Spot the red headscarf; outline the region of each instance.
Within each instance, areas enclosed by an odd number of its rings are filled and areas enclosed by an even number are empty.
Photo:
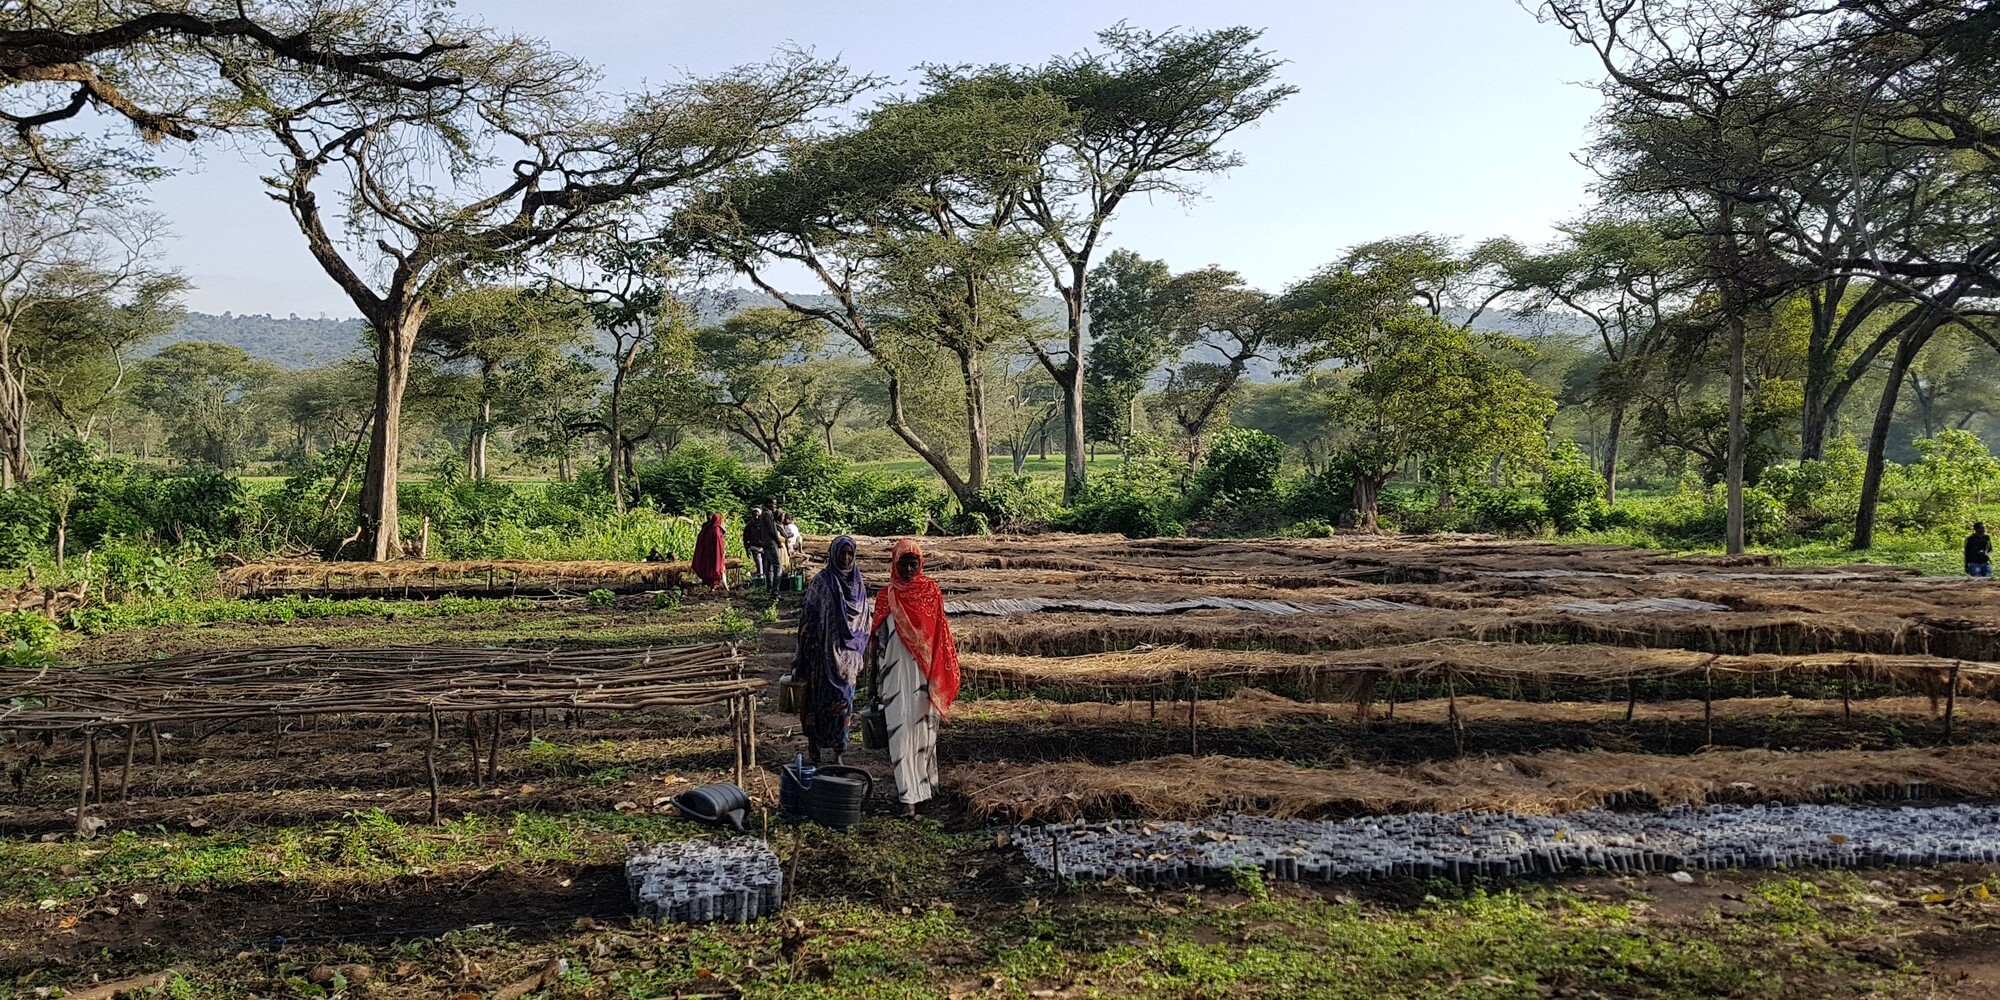
[[[725,531],[720,513],[711,513],[707,522],[698,535],[693,554],[693,570],[702,582],[712,587],[725,575],[724,552],[724,537]]]
[[[894,615],[897,634],[923,671],[929,684],[931,700],[942,716],[946,715],[960,687],[958,653],[945,616],[941,592],[935,581],[922,572],[923,552],[913,540],[903,539],[896,543],[892,552],[892,569],[889,583],[877,593],[870,633],[876,632],[890,615]],[[907,582],[896,575],[894,567],[907,554],[918,558],[918,571]]]

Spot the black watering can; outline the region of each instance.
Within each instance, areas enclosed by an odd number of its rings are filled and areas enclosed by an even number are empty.
[[[751,804],[747,794],[738,786],[726,782],[698,787],[675,796],[672,801],[682,818],[712,825],[727,824],[739,833],[745,831],[745,819]]]

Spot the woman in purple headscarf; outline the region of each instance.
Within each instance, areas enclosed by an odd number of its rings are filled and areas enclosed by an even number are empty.
[[[822,749],[831,751],[837,764],[842,762],[848,739],[857,679],[869,635],[867,590],[858,565],[856,542],[844,535],[832,542],[825,566],[815,575],[803,598],[792,676],[806,683],[801,709],[801,727],[807,738],[811,761],[820,762]]]

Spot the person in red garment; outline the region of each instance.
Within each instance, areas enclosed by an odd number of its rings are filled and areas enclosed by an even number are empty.
[[[914,541],[904,538],[893,548],[891,580],[877,593],[870,631],[870,660],[875,672],[875,689],[885,717],[891,762],[904,817],[915,818],[917,805],[932,798],[939,780],[936,747],[937,732],[959,690],[960,678],[957,649],[944,613],[942,594],[936,583],[923,572],[923,553]]]
[[[698,578],[712,589],[728,590],[726,575],[725,554],[726,531],[720,514],[711,511],[697,538],[693,555],[693,569]]]

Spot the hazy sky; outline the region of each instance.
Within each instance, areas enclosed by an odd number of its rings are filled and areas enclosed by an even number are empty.
[[[1150,28],[1244,24],[1267,29],[1263,45],[1289,61],[1281,75],[1301,91],[1234,142],[1246,165],[1209,182],[1200,202],[1128,203],[1114,221],[1111,242],[1187,269],[1214,263],[1241,271],[1255,284],[1275,290],[1364,240],[1423,231],[1477,238],[1502,235],[1537,241],[1586,204],[1586,173],[1570,157],[1585,143],[1597,65],[1561,33],[1508,0],[1015,0],[990,3],[937,0],[766,0],[750,3],[667,0],[459,0],[461,13],[540,37],[602,66],[609,86],[628,88],[759,60],[788,42],[840,57],[855,69],[909,80],[917,63],[1033,63],[1092,44],[1094,31],[1123,19]],[[169,154],[185,171],[155,187],[154,202],[178,232],[168,258],[194,282],[188,305],[197,311],[347,316],[357,312],[311,259],[283,207],[265,196],[256,180],[269,166],[228,149],[211,147],[197,157]]]

